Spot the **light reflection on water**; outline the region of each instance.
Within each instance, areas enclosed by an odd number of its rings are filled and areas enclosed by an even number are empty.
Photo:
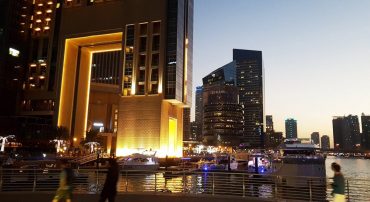
[[[359,178],[370,179],[370,160],[368,159],[351,159],[341,158],[331,157],[331,156],[326,159],[326,171],[327,177],[332,177],[334,174],[332,170],[331,169],[331,163],[335,162],[341,165],[343,175],[347,178],[354,178],[358,179]]]

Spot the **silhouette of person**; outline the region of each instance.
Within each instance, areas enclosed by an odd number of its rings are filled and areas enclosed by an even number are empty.
[[[343,202],[345,201],[345,197],[344,193],[345,189],[345,181],[343,175],[340,171],[341,170],[341,166],[335,162],[331,164],[331,168],[334,172],[333,183],[331,184],[333,189],[332,194],[334,198],[333,197],[333,202]]]
[[[53,202],[57,202],[62,199],[65,199],[66,201],[67,202],[71,202],[72,196],[73,187],[72,186],[74,176],[73,171],[70,167],[68,162],[65,160],[64,159],[61,163],[62,172],[60,174],[60,178],[59,187],[53,200]]]
[[[105,202],[107,198],[109,202],[114,202],[116,194],[117,194],[117,185],[119,174],[119,170],[118,165],[115,159],[114,158],[110,158],[108,162],[109,162],[109,166],[106,178],[103,189],[101,193],[99,202]]]

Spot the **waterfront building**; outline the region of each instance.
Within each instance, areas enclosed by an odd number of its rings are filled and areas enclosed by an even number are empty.
[[[351,115],[347,115],[349,116],[337,116],[333,118],[333,129],[334,145],[334,149],[338,150],[347,151],[353,151],[359,149],[360,145],[360,131],[358,118],[359,117]]]
[[[236,68],[236,84],[238,88],[239,92],[239,101],[242,106],[244,124],[243,128],[244,144],[252,148],[259,148],[263,147],[264,143],[263,142],[264,138],[263,138],[265,118],[264,109],[264,77],[263,68],[262,51],[248,50],[237,49],[233,49],[233,62],[235,62]]]
[[[311,141],[313,141],[313,143],[319,146],[320,146],[320,137],[319,132],[313,132],[311,135]]]
[[[203,119],[203,140],[205,144],[218,146],[219,145],[237,146],[241,143],[243,135],[243,124],[242,107],[239,103],[238,97],[239,93],[236,84],[235,76],[236,70],[234,61],[225,65],[212,72],[203,78],[203,106],[204,110]]]
[[[370,149],[370,115],[365,115],[363,112],[361,116],[362,135],[362,149],[369,151]]]
[[[295,138],[299,137],[297,135],[297,121],[295,119],[289,118],[291,119],[287,119],[285,122],[286,137],[287,139],[291,138]]]
[[[7,1],[7,6],[1,2],[1,19],[0,32],[2,57],[5,49],[15,62],[7,60],[8,65],[5,69],[1,59],[1,93],[4,87],[14,90],[13,85],[21,86],[22,92],[18,96],[21,103],[15,111],[23,117],[36,117],[45,124],[52,124],[67,128],[76,147],[84,138],[87,131],[95,129],[99,130],[101,135],[107,137],[107,152],[115,150],[118,156],[145,150],[157,151],[158,156],[178,157],[182,155],[182,146],[184,127],[189,121],[186,109],[191,106],[192,86],[193,0],[160,0],[156,1],[136,0],[108,0],[90,1],[70,0],[66,1],[46,0],[27,1],[30,5],[21,5],[23,1]],[[9,81],[16,81],[18,66],[25,71],[25,79],[16,84]],[[18,31],[30,37],[23,40],[21,35],[16,35]],[[16,100],[13,91],[11,101]],[[3,23],[3,19],[9,20],[8,24]],[[11,68],[15,73],[9,74]],[[1,106],[14,106],[5,104]],[[2,12],[4,7],[7,12]],[[15,30],[9,31],[9,27]]]
[[[195,122],[197,125],[197,129],[196,134],[197,140],[201,140],[204,138],[202,137],[203,131],[203,93],[203,86],[198,86],[196,87],[195,107]]]
[[[329,136],[325,135],[324,134],[321,138],[321,149],[324,150],[329,150],[330,148],[330,141]]]

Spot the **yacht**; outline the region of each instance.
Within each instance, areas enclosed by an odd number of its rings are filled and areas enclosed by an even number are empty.
[[[118,160],[119,165],[121,165],[123,170],[130,170],[145,171],[149,171],[158,170],[159,168],[159,163],[158,158],[155,157],[155,154],[153,155],[142,154],[138,153],[134,153],[127,157]]]
[[[296,190],[303,194],[310,195],[309,191],[313,186],[315,189],[315,193],[311,193],[318,197],[324,196],[326,188],[326,177],[325,160],[324,156],[317,153],[318,149],[319,149],[318,145],[313,144],[312,140],[306,139],[300,139],[297,138],[293,139],[287,139],[279,146],[280,152],[280,156],[273,160],[272,167],[274,176],[277,176],[277,183],[281,184],[283,187]]]

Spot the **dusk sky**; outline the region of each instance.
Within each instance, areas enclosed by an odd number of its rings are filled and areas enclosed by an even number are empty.
[[[332,116],[353,114],[355,115],[370,114],[370,0],[312,0],[308,1],[294,0],[195,0],[194,29],[194,55],[193,88],[202,85],[201,80],[204,76],[219,67],[231,61],[233,48],[259,50],[263,52],[265,75],[265,114],[273,116],[275,130],[285,132],[284,122],[286,118],[295,118],[298,123],[298,137],[309,137],[312,132],[316,131],[323,135],[329,135],[333,146],[332,133]],[[194,119],[194,101],[191,118]]]

